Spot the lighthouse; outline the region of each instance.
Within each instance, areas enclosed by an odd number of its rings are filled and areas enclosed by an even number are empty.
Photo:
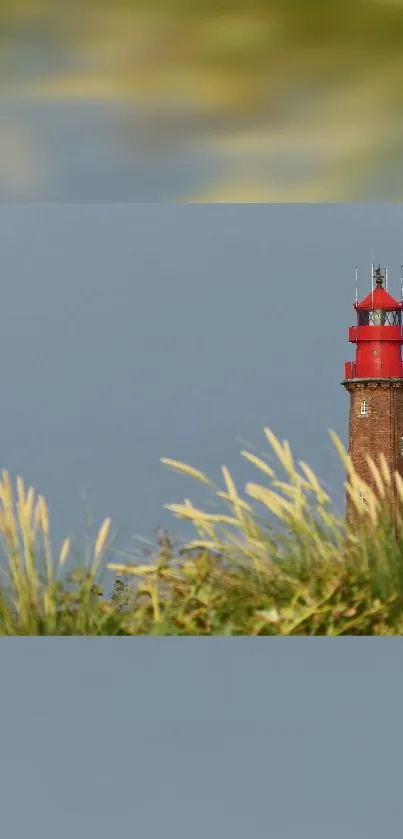
[[[356,345],[355,360],[346,363],[343,384],[350,395],[349,438],[349,453],[355,470],[361,479],[377,493],[376,485],[367,460],[367,454],[379,466],[379,455],[383,453],[392,476],[397,470],[403,477],[403,366],[401,349],[403,342],[402,319],[403,302],[399,302],[392,297],[384,286],[385,275],[380,266],[372,273],[372,290],[360,303],[357,298],[354,307],[356,314],[356,324],[349,328],[348,338],[351,343]],[[355,508],[347,495],[347,520],[352,523]],[[391,493],[392,517],[396,508],[396,492],[392,486]],[[365,504],[365,492],[361,491],[361,501]]]

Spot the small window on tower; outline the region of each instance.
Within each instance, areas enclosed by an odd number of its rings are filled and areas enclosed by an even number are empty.
[[[363,490],[361,488],[360,493],[360,499],[362,503],[365,503],[366,499],[366,496]]]
[[[403,434],[400,438],[400,455],[403,456]]]
[[[367,402],[366,400],[362,400],[361,403],[361,411],[360,409],[361,416],[367,416],[368,412],[367,409]]]

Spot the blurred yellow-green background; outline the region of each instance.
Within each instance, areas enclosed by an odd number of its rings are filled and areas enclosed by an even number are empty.
[[[402,152],[403,0],[230,0],[81,0],[62,3],[54,0],[0,0],[2,85],[0,99],[0,199],[5,200],[93,200],[253,202],[258,201],[400,201],[403,196]]]

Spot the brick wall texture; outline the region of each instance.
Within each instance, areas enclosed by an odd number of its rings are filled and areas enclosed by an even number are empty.
[[[359,382],[351,380],[343,383],[350,395],[349,436],[349,450],[353,464],[360,477],[376,491],[376,485],[366,461],[366,454],[370,455],[378,465],[379,454],[383,452],[392,475],[396,470],[403,476],[403,457],[402,452],[403,430],[403,380],[383,380],[370,379]],[[352,521],[354,514],[354,508],[347,495],[346,504],[348,521]],[[367,414],[362,416],[361,405],[365,400]],[[395,506],[397,493],[393,493],[391,504]]]

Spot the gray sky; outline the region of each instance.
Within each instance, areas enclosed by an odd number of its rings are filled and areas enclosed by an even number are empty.
[[[0,755],[1,813],[3,835],[9,839],[108,839],[122,836],[143,839],[200,839],[226,837],[233,839],[372,839],[399,839],[403,832],[400,764],[402,676],[400,642],[353,639],[337,643],[298,639],[276,643],[247,639],[203,641],[194,638],[127,641],[74,639],[64,643],[50,639],[25,641],[9,645],[2,654],[2,743]]]
[[[190,533],[162,507],[190,496],[195,503],[212,504],[210,494],[190,480],[172,473],[158,462],[162,456],[180,459],[201,469],[219,482],[221,464],[227,464],[241,488],[259,474],[238,454],[247,440],[259,452],[268,450],[263,432],[265,425],[290,442],[297,457],[305,459],[334,491],[335,500],[341,505],[343,473],[327,431],[332,427],[347,441],[348,397],[341,385],[344,361],[353,358],[353,347],[347,343],[347,328],[352,323],[356,261],[366,278],[361,280],[361,295],[369,291],[371,257],[389,265],[390,290],[399,291],[400,264],[403,260],[402,213],[399,205],[46,205],[12,205],[0,207],[0,236],[2,260],[0,356],[3,360],[1,421],[3,448],[1,464],[43,493],[50,505],[55,540],[84,531],[85,504],[93,510],[95,527],[109,514],[127,546],[133,533],[153,539],[158,523],[171,528],[178,536]]]

